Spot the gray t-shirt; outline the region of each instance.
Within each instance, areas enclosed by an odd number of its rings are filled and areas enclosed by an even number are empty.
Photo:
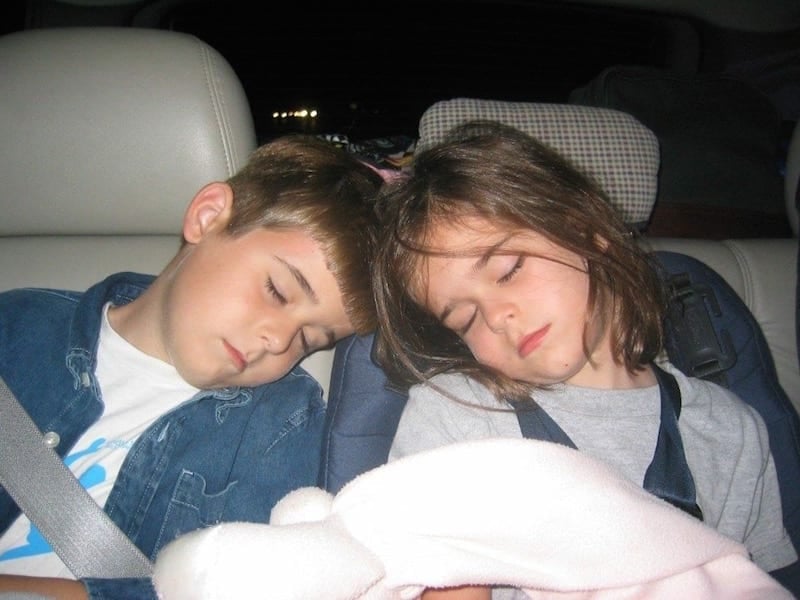
[[[759,414],[727,389],[703,380],[687,377],[668,363],[662,367],[676,376],[683,402],[679,426],[689,466],[695,481],[698,503],[704,515],[704,522],[723,534],[746,545],[757,565],[768,571],[790,564],[798,557],[783,526],[778,482],[765,425]],[[612,465],[624,476],[641,485],[654,452],[660,420],[660,395],[658,386],[626,390],[607,390],[583,388],[562,384],[548,390],[535,391],[533,397],[567,434],[581,451]],[[496,400],[486,388],[463,375],[447,374],[412,388],[390,452],[390,460],[455,442],[496,437],[522,437],[518,421],[510,405]],[[493,597],[514,597],[496,593]],[[453,397],[440,393],[437,387]]]

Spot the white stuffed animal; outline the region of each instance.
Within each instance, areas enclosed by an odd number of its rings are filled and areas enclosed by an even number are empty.
[[[611,468],[573,449],[542,441],[501,439],[464,442],[407,457],[361,475],[333,496],[317,488],[304,488],[289,494],[274,507],[270,524],[229,523],[194,532],[170,543],[157,558],[153,580],[162,600],[403,600],[417,598],[426,587],[448,587],[468,584],[512,586],[525,591],[530,598],[589,599],[717,599],[790,600],[792,595],[749,560],[746,549],[617,475]]]

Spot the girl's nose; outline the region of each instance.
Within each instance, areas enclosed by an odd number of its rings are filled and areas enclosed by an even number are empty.
[[[505,302],[494,303],[484,308],[483,312],[488,326],[494,333],[500,333],[506,330],[509,320],[514,319],[516,312],[516,308],[514,304]]]

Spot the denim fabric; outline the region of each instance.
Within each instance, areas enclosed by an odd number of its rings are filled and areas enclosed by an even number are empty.
[[[320,385],[299,366],[281,380],[255,388],[233,388],[201,392],[154,422],[131,448],[105,506],[106,512],[151,560],[163,546],[181,534],[197,528],[226,521],[267,521],[273,504],[291,490],[317,483],[324,407]],[[53,290],[14,290],[0,294],[0,374],[43,432],[56,432],[61,440],[56,449],[63,458],[84,431],[102,415],[103,404],[94,372],[103,304],[109,301],[121,305],[139,296],[154,279],[150,276],[119,272],[82,293]],[[154,597],[150,581],[125,580],[85,580],[91,598]],[[5,531],[20,511],[5,491],[0,489],[0,532]]]

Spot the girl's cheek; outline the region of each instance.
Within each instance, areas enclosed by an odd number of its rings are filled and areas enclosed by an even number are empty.
[[[491,348],[490,341],[486,335],[482,333],[476,333],[468,337],[465,341],[475,357],[480,362],[486,364],[491,358],[492,353]]]

